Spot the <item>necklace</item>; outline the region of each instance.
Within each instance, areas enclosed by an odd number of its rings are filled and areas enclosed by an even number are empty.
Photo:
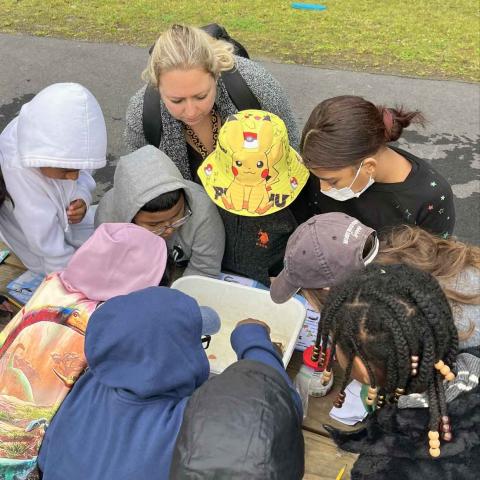
[[[207,149],[198,136],[189,125],[185,125],[186,134],[197,151],[199,152],[204,160],[209,154]],[[218,137],[219,125],[219,117],[214,108],[211,112],[212,129],[212,133],[213,145],[215,149]]]

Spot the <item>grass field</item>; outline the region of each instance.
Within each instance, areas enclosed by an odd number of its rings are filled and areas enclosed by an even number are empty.
[[[378,71],[408,75],[475,80],[480,80],[480,59],[479,36],[480,13],[478,0],[319,0],[328,10],[321,12],[293,10],[289,1],[275,0],[240,1],[230,0],[0,0],[0,30],[4,32],[19,32],[45,36],[54,36],[96,41],[117,42],[143,46],[151,44],[161,30],[173,22],[199,25],[215,22],[225,25],[230,34],[242,42],[253,56],[271,58],[287,62],[357,70]]]

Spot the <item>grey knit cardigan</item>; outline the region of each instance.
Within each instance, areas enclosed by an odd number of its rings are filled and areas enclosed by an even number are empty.
[[[262,66],[251,60],[236,56],[236,67],[259,102],[263,110],[276,114],[285,122],[288,132],[291,146],[298,151],[299,145],[299,135],[296,123],[289,105],[288,99],[282,87]],[[177,166],[185,179],[191,179],[187,149],[182,123],[171,116],[161,100],[162,137],[160,142],[159,149],[165,152]],[[126,114],[126,127],[124,136],[128,153],[147,145],[143,129],[143,103],[146,84],[130,100]],[[217,83],[217,93],[215,104],[221,117],[223,125],[229,115],[238,112],[228,94],[224,84],[220,77]]]

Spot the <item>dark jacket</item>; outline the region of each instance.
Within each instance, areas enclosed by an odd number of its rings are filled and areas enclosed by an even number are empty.
[[[291,235],[299,225],[312,216],[311,211],[308,205],[307,187],[306,185],[291,205],[275,213],[258,217],[250,217],[237,215],[220,208],[218,209],[225,228],[225,251],[222,264],[222,270],[239,274],[258,281],[269,286],[271,276],[277,276],[283,268],[283,261],[287,242]]]
[[[201,342],[202,318],[197,302],[190,297],[176,290],[159,287],[152,287],[131,294],[111,299],[97,309],[90,319],[86,332],[85,351],[89,369],[77,382],[47,429],[38,460],[44,480],[139,480],[168,478],[172,452],[188,398],[209,376],[209,363]]]
[[[210,380],[195,392],[187,404],[181,429],[176,443],[172,462],[170,480],[296,480],[304,477],[304,443],[301,428],[301,418],[293,400],[290,387],[281,375],[271,367],[257,361],[241,360],[228,368],[221,374]]]
[[[461,394],[447,405],[452,428],[453,440],[449,443],[441,441],[441,456],[433,459],[429,454],[428,437],[429,410],[425,408],[413,408],[399,409],[394,406],[386,406],[367,419],[365,427],[355,432],[342,432],[331,427],[326,427],[340,448],[360,455],[352,470],[351,476],[352,480],[382,480],[386,479],[419,480],[475,480],[480,478],[480,390],[478,386],[472,390]]]
[[[454,196],[449,182],[426,161],[404,150],[388,145],[393,150],[403,156],[413,167],[404,182],[394,183],[380,183],[376,182],[357,198],[353,198],[346,201],[337,201],[321,193],[318,179],[314,178],[308,187],[310,207],[315,215],[332,212],[343,212],[357,219],[364,224],[374,229],[381,234],[387,233],[393,227],[404,224],[416,225],[436,235],[447,236],[453,233],[455,222],[455,215]]]

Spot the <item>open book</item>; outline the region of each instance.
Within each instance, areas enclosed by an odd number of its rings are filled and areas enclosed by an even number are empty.
[[[41,274],[36,274],[32,272],[27,270],[26,272],[22,273],[19,277],[12,281],[7,285],[7,291],[8,295],[20,304],[25,305],[30,299],[35,291],[39,286],[43,280],[44,280],[45,276]]]

